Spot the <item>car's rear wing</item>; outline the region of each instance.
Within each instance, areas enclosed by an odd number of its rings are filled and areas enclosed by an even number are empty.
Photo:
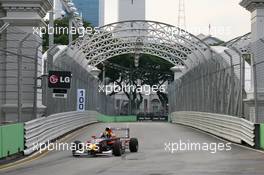
[[[126,132],[125,135],[126,138],[130,138],[130,129],[128,128],[120,128],[112,127],[114,128],[109,128],[113,131],[125,131]]]

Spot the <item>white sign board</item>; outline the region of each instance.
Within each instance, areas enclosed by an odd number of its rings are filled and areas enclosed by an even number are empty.
[[[85,111],[85,89],[78,89],[77,92],[77,111]]]

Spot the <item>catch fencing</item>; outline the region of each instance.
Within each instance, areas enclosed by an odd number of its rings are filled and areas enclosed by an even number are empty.
[[[42,39],[38,36],[26,32],[19,29],[11,26],[7,23],[1,27],[0,32],[0,123],[20,122],[27,121],[33,119],[37,117],[37,104],[42,101],[41,96],[41,89],[38,89],[38,78],[41,74],[41,43]]]
[[[177,111],[195,111],[215,113],[230,115],[235,116],[242,116],[243,110],[243,95],[245,92],[241,85],[242,75],[241,70],[241,59],[234,51],[230,50],[226,50],[221,56],[219,53],[213,52],[213,58],[207,60],[197,66],[185,74],[179,79],[172,83],[169,88],[169,94],[170,113]]]
[[[253,73],[254,81],[253,79],[254,85],[254,94],[252,94],[252,97],[254,97],[254,100],[253,105],[249,106],[249,108],[251,115],[253,119],[257,119],[254,121],[257,123],[263,123],[264,121],[264,57],[263,59],[264,53],[264,38],[261,39],[255,42],[251,43],[252,53],[255,53],[250,56],[252,56],[251,60],[252,62],[251,64],[253,68]],[[255,108],[253,107],[251,106],[255,106]]]
[[[57,61],[53,60],[47,64],[47,60],[43,59],[42,42],[42,38],[30,32],[30,29],[22,30],[19,28],[11,26],[7,23],[0,27],[0,123],[3,124],[9,123],[24,122],[57,113],[73,111],[77,111],[77,89],[86,89],[86,106],[85,110],[90,110],[97,111],[103,114],[114,115],[114,99],[102,93],[99,93],[98,86],[99,80],[93,76],[81,66],[73,60],[67,63],[62,59]],[[72,72],[72,87],[68,91],[68,99],[57,99],[52,97],[52,89],[48,88],[47,78],[49,70],[70,71]],[[57,52],[51,49],[55,54]]]
[[[43,84],[44,98],[44,105],[47,106],[46,116],[57,113],[73,111],[77,111],[77,93],[78,89],[85,89],[85,94],[86,98],[85,103],[85,110],[97,111],[103,114],[110,115],[115,115],[114,104],[114,98],[106,95],[105,93],[99,92],[99,79],[93,75],[89,72],[75,60],[63,52],[67,52],[66,48],[61,50],[59,46],[55,46],[48,51],[47,60],[46,58],[44,62],[44,80]],[[67,99],[57,98],[52,97],[53,94],[52,89],[48,88],[47,81],[49,71],[70,71],[72,74],[71,83],[71,87],[67,93]],[[60,53],[58,56],[58,52]],[[51,57],[51,61],[49,61]]]

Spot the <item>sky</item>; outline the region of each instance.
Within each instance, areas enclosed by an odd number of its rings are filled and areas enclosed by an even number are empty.
[[[245,34],[250,32],[250,13],[245,9],[239,5],[240,0],[185,0],[186,20],[186,26],[188,31],[196,35],[203,33],[206,35],[210,34],[223,40],[226,41]],[[178,0],[146,0],[146,20],[152,20],[166,23],[171,24],[176,26],[178,23]],[[106,0],[106,5],[110,7],[108,11],[106,11],[106,22],[115,22],[117,19],[117,13],[113,13],[117,11],[117,0]],[[211,27],[211,32],[209,32],[209,24]]]

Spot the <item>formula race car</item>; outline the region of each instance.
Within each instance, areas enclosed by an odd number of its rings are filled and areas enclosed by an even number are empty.
[[[72,154],[74,157],[78,157],[82,155],[87,155],[96,156],[102,154],[108,154],[112,153],[115,156],[120,156],[125,153],[126,149],[129,149],[131,153],[132,152],[138,152],[138,139],[136,138],[130,138],[130,133],[129,128],[109,128],[115,133],[120,134],[120,136],[102,137],[98,138],[92,135],[92,139],[87,141],[86,143],[82,143],[81,141],[74,141],[72,145]]]

